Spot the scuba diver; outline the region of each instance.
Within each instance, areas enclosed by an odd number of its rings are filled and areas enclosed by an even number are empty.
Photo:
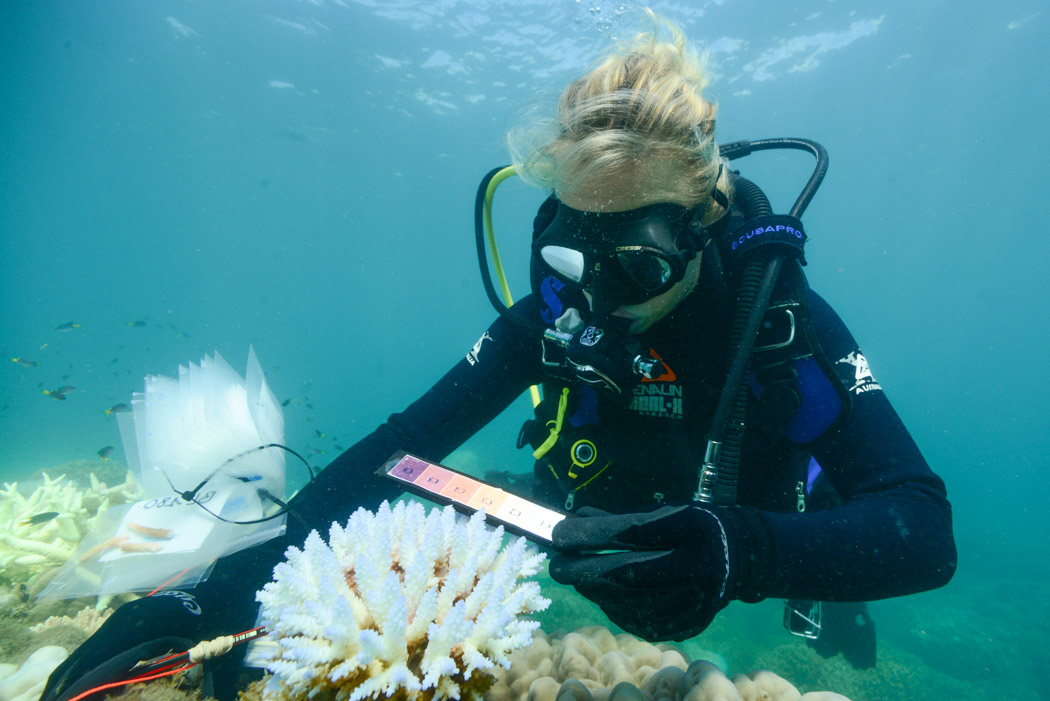
[[[615,46],[598,65],[563,91],[553,118],[510,131],[515,174],[550,193],[534,219],[532,294],[508,307],[496,298],[480,236],[479,249],[487,291],[501,313],[471,350],[424,395],[339,456],[291,501],[286,535],[218,560],[210,577],[193,589],[166,591],[125,604],[53,673],[41,701],[64,701],[127,673],[135,662],[206,639],[252,629],[258,610],[254,599],[289,545],[301,546],[308,533],[400,495],[398,486],[375,472],[397,450],[440,462],[535,384],[544,392],[518,438],[535,456],[533,488],[525,497],[574,515],[554,527],[550,576],[596,603],[618,627],[649,640],[684,640],[702,632],[731,600],[786,599],[785,624],[825,655],[841,652],[858,668],[875,664],[875,632],[863,602],[927,590],[947,584],[957,566],[950,509],[943,481],[931,471],[843,322],[803,277],[805,231],[799,218],[824,174],[827,158],[821,146],[799,138],[715,144],[715,106],[704,97],[705,65],[676,26],[648,11],[654,28]],[[817,168],[789,215],[775,215],[760,189],[730,168],[730,162],[755,150],[801,148],[817,156]],[[240,658],[234,652],[211,661],[209,695],[234,699]],[[499,173],[493,171],[479,189],[478,210],[482,230]]]

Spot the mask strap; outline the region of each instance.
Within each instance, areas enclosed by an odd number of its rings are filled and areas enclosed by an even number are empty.
[[[711,194],[712,199],[723,208],[723,215],[706,227],[701,224],[701,220],[707,208],[698,206],[694,211],[693,219],[690,223],[690,239],[696,251],[703,249],[719,234],[730,214],[730,203],[725,193],[718,189],[718,182],[723,172],[724,164],[720,162]]]
[[[718,173],[716,176],[711,196],[715,201],[718,204],[728,211],[729,209],[729,201],[725,193],[718,188],[718,181],[719,181],[723,171],[724,164],[720,162]]]

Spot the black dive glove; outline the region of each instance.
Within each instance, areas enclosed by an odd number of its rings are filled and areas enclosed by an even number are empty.
[[[577,518],[566,518],[553,529],[553,547],[562,553],[551,558],[550,573],[557,583],[573,585],[580,594],[597,603],[613,623],[646,640],[685,640],[702,632],[737,593],[744,574],[741,563],[751,559],[742,554],[744,522],[734,510],[712,506],[663,506],[651,512],[614,515],[590,508],[581,509]]]
[[[253,595],[271,578],[273,567],[282,556],[283,548],[272,547],[273,541],[220,559],[208,579],[194,588],[166,591],[121,605],[100,628],[53,671],[39,701],[57,701],[70,698],[97,686],[134,676],[132,669],[138,662],[174,652],[183,652],[201,641],[242,632],[254,627],[258,606]],[[240,644],[224,655],[206,663],[206,694],[223,700],[236,698],[236,682],[246,646]]]

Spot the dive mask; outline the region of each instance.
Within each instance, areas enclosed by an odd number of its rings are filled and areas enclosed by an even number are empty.
[[[667,291],[683,278],[688,264],[701,248],[700,213],[672,203],[659,203],[625,211],[602,213],[576,210],[559,201],[556,216],[533,243],[534,253],[559,279],[581,287],[591,295],[593,311],[599,314],[609,314],[620,306],[642,303]]]

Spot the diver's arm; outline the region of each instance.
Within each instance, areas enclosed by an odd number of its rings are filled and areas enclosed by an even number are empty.
[[[171,590],[127,603],[52,673],[41,697],[43,701],[58,701],[131,674],[136,662],[169,650],[182,651],[199,641],[252,629],[259,610],[253,594],[272,578],[273,567],[284,558],[288,546],[301,546],[311,528],[326,536],[332,522],[344,522],[357,507],[375,508],[382,500],[396,498],[401,491],[391,482],[377,478],[373,473],[392,453],[403,449],[439,461],[504,408],[530,383],[532,368],[538,364],[535,343],[521,328],[501,318],[489,328],[486,339],[476,351],[473,364],[464,359],[418,400],[339,456],[289,502],[292,513],[284,535],[219,559],[207,580],[188,591]],[[214,696],[225,701],[236,698],[238,671],[246,646],[239,646],[213,663]]]
[[[956,560],[951,511],[943,481],[933,473],[880,386],[867,371],[867,364],[846,327],[827,303],[811,292],[810,305],[814,325],[824,351],[851,391],[853,407],[848,419],[813,443],[814,455],[843,500],[843,505],[823,511],[789,514],[740,509],[739,514],[748,524],[752,554],[750,575],[742,577],[739,598],[750,601],[769,596],[837,601],[870,600],[914,593],[944,585],[955,572]]]
[[[523,327],[501,317],[491,325],[478,342],[452,369],[422,396],[403,411],[392,415],[388,420],[333,460],[293,502],[310,526],[326,533],[331,521],[344,521],[358,506],[373,509],[383,500],[395,498],[401,491],[393,482],[376,476],[375,471],[395,452],[403,450],[433,461],[441,461],[503,410],[530,385],[540,381],[539,339]],[[515,313],[527,313],[532,300],[525,298],[514,306]]]

